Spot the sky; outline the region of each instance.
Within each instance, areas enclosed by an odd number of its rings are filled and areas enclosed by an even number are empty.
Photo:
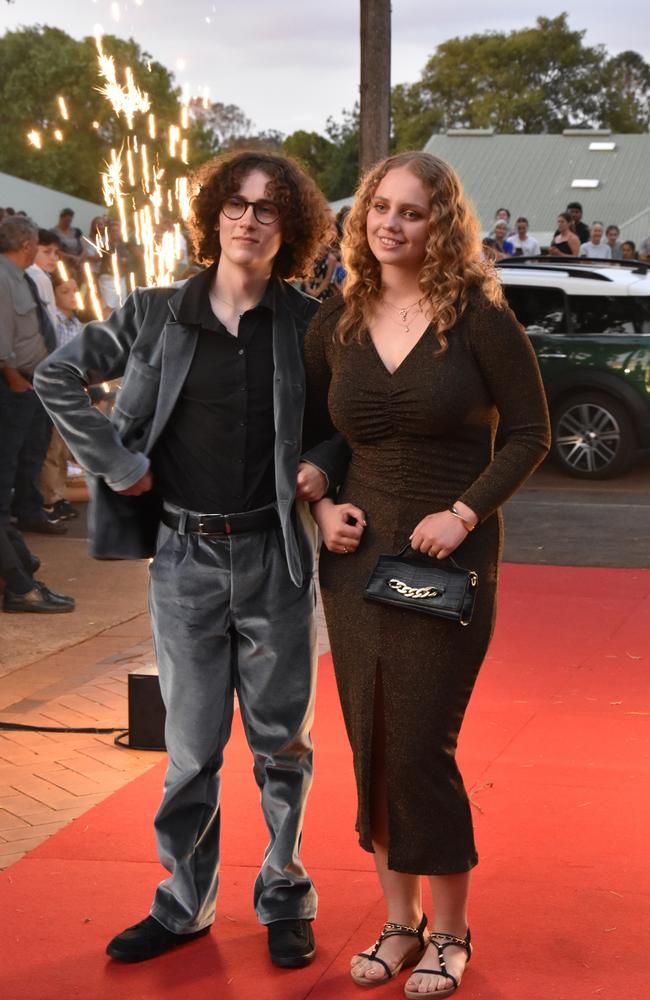
[[[168,0],[0,0],[0,31],[39,24],[60,28],[77,38],[93,34],[98,23],[108,33],[131,38],[175,75],[178,86],[188,84],[193,95],[208,87],[211,100],[238,105],[260,130],[274,129],[287,134],[299,129],[323,132],[328,115],[339,120],[344,109],[351,109],[358,97],[359,57],[359,0]],[[488,31],[507,31],[533,25],[538,15],[553,17],[568,9],[571,29],[586,30],[585,42],[590,45],[605,44],[611,55],[630,48],[639,52],[650,62],[650,30],[648,26],[648,0],[625,0],[624,11],[610,0],[527,0],[493,3],[487,0],[392,0],[392,84],[415,82],[436,46],[450,38]]]

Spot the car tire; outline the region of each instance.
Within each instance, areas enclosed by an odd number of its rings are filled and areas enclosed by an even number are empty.
[[[621,474],[629,467],[636,451],[636,443],[633,423],[624,405],[605,393],[585,391],[564,398],[553,410],[553,439],[552,452],[555,460],[564,471],[574,477],[585,479],[607,479]]]

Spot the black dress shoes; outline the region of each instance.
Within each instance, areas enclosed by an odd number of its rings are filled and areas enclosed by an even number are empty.
[[[152,916],[148,916],[143,920],[119,934],[110,941],[105,951],[110,957],[123,962],[138,962],[152,959],[172,949],[210,933],[210,926],[198,931],[185,934],[177,934],[167,929]]]
[[[13,613],[62,613],[74,611],[75,605],[74,598],[52,592],[43,582],[35,581],[33,588],[25,594],[17,594],[5,588],[3,600],[3,611]]]
[[[298,968],[310,964],[315,958],[316,950],[314,937],[310,921],[305,919],[285,919],[272,922],[267,925],[268,937],[268,944],[271,960],[277,966],[288,968]]]

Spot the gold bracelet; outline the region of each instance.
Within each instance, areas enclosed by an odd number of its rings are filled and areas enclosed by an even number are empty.
[[[449,509],[449,513],[450,512],[461,521],[465,529],[468,533],[474,530],[476,525],[470,522],[452,505]]]

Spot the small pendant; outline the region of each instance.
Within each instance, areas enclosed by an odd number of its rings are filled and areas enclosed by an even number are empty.
[[[403,323],[406,323],[406,315],[408,310],[404,309],[403,308],[400,312],[401,318]]]
[[[410,331],[410,327],[407,325],[405,325],[404,330],[404,332],[408,334]]]

